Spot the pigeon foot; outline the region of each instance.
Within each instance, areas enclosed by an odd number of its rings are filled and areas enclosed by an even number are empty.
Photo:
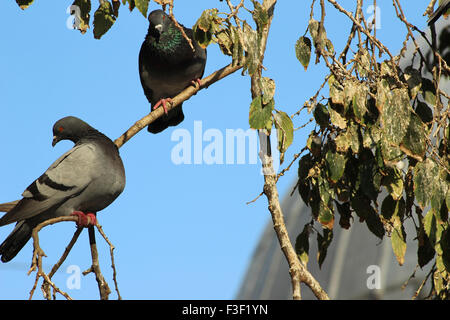
[[[77,227],[87,227],[94,226],[97,224],[97,220],[95,214],[91,213],[86,213],[86,214],[80,211],[74,211],[71,215],[77,216],[78,218]]]
[[[202,80],[200,79],[195,79],[191,81],[191,85],[195,87],[197,89],[201,87],[202,85]]]
[[[168,114],[167,107],[167,103],[171,103],[173,102],[171,98],[160,99],[153,107],[153,111],[154,110],[162,106],[166,115]]]

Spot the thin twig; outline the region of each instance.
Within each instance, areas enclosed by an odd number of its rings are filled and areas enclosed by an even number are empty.
[[[113,252],[115,248],[115,247],[110,241],[104,232],[101,225],[98,224],[96,225],[97,229],[104,239],[108,244],[110,248],[111,265],[113,272],[113,279],[115,286],[116,291],[118,296],[118,300],[122,300],[118,287],[117,279],[117,275],[114,258],[114,254]]]

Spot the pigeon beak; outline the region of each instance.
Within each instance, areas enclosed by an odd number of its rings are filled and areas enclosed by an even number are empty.
[[[53,136],[52,145],[53,148],[60,140],[60,138],[56,136]]]
[[[163,25],[161,24],[159,24],[155,26],[155,29],[161,34],[163,29]]]

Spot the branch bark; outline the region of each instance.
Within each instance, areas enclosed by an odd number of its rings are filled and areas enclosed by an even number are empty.
[[[94,273],[95,275],[99,290],[101,300],[108,300],[111,291],[101,272],[99,263],[98,258],[98,253],[96,243],[94,226],[90,226],[88,229],[89,237],[89,241],[91,250],[92,264],[90,268],[83,272],[83,275],[86,275],[90,273]]]
[[[63,263],[67,257],[73,246],[84,228],[78,227],[60,259],[53,267],[50,273],[46,274],[43,270],[42,263],[42,257],[47,257],[40,246],[39,239],[39,232],[45,227],[60,222],[69,221],[78,222],[78,217],[74,216],[63,216],[46,220],[35,227],[32,232],[33,244],[33,249],[32,263],[28,274],[36,270],[36,277],[32,290],[31,288],[29,299],[31,300],[40,278],[43,277],[42,291],[45,299],[51,300],[50,287],[53,288],[53,298],[55,298],[55,292],[59,293],[69,300],[73,300],[68,294],[57,287],[51,280],[52,277]],[[113,251],[114,247],[105,234],[101,226],[98,223],[94,226],[89,227],[89,237],[92,261],[92,265],[88,270],[83,272],[83,276],[91,272],[95,274],[99,289],[101,299],[108,299],[109,295],[111,291],[101,272],[98,260],[98,253],[95,238],[95,226],[99,232],[110,247],[111,261],[111,266],[113,270],[113,278],[118,296],[119,301],[121,298],[117,285],[116,274]]]
[[[263,191],[268,201],[268,208],[271,214],[274,228],[281,248],[288,262],[291,279],[293,298],[295,300],[301,299],[300,283],[303,282],[310,287],[317,298],[322,300],[329,299],[326,293],[320,285],[301,263],[291,242],[289,236],[284,219],[280,203],[278,190],[276,185],[277,177],[273,165],[273,160],[270,149],[270,133],[260,131],[259,133],[261,150],[260,155],[261,161],[263,165],[264,179],[264,186]],[[251,89],[252,99],[260,96],[262,91],[260,87],[262,72],[262,68],[269,32],[273,17],[273,11],[276,4],[277,0],[264,0],[263,7],[272,13],[267,24],[261,32],[260,68],[254,74],[251,79]]]
[[[203,89],[207,88],[214,83],[224,78],[242,68],[242,65],[232,66],[231,64],[219,70],[218,70],[207,77],[201,80],[202,85],[197,87],[191,86],[187,88],[179,94],[172,98],[172,103],[168,103],[167,108],[168,111],[178,106],[185,101],[189,99],[199,91]],[[147,115],[138,121],[133,125],[123,134],[115,140],[116,147],[120,148],[135,135],[151,123],[158,119],[159,117],[163,116],[164,112],[163,108],[158,108]]]

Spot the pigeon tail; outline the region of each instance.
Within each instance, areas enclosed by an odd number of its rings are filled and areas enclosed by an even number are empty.
[[[164,115],[159,118],[150,124],[148,126],[148,131],[151,133],[155,134],[163,131],[170,126],[176,126],[184,120],[184,114],[182,109],[182,105],[179,105],[179,106],[173,109],[169,110],[167,115]]]
[[[25,245],[31,237],[33,227],[24,221],[22,221],[17,223],[15,228],[11,233],[0,246],[0,253],[2,262],[8,262],[15,257],[18,253]]]

